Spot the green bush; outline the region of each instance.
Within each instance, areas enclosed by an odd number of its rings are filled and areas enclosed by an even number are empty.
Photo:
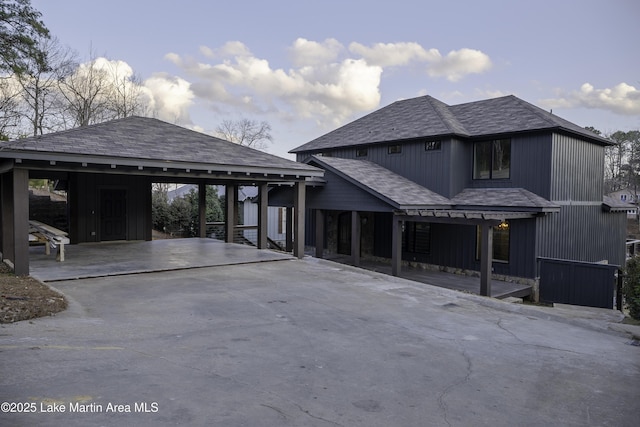
[[[637,255],[628,260],[625,271],[623,287],[622,291],[627,307],[629,308],[630,316],[635,319],[640,320],[640,255]]]

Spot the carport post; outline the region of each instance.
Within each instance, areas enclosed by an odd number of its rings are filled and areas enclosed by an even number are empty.
[[[237,192],[238,188],[237,184],[227,184],[225,192],[226,213],[225,220],[226,243],[234,243],[234,237],[237,220]]]
[[[259,192],[258,203],[259,203],[258,210],[258,249],[267,249],[268,231],[268,183],[258,185]]]
[[[316,218],[315,216],[316,223],[315,232],[315,258],[323,258],[324,240],[324,211],[321,209],[315,209]]]
[[[493,226],[487,222],[481,224],[481,264],[480,287],[480,296],[491,296],[491,272],[492,266],[493,244]]]
[[[207,237],[206,228],[206,184],[203,182],[198,182],[198,198],[199,220],[199,235],[202,239]]]
[[[296,181],[294,188],[294,230],[295,234],[294,243],[294,251],[293,255],[301,259],[304,257],[305,231],[305,222],[304,218],[305,212],[305,181]]]
[[[11,205],[13,208],[11,223],[13,242],[13,255],[14,273],[17,275],[29,275],[29,206],[28,185],[29,175],[28,170],[14,168],[12,174],[9,185],[11,186]],[[7,219],[3,215],[3,220]]]
[[[293,207],[285,207],[286,215],[286,219],[285,223],[286,233],[286,243],[285,248],[286,252],[293,252]]]
[[[358,211],[352,211],[351,218],[351,254],[352,262],[354,266],[360,266],[360,237],[361,231],[360,216]]]
[[[392,276],[399,276],[401,272],[402,252],[402,221],[394,216],[392,220]]]

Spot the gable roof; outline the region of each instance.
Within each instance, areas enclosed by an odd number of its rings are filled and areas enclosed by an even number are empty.
[[[609,141],[583,128],[511,95],[503,97],[450,106],[430,96],[426,96],[398,101],[371,113],[290,151],[294,153],[309,151],[315,152],[333,148],[424,138],[433,139],[446,136],[479,137],[513,133],[547,130],[554,130],[568,132],[602,145],[608,145]]]
[[[439,209],[448,208],[452,205],[450,200],[418,184],[379,165],[368,161],[338,158],[312,156],[307,162],[314,163],[340,176],[348,181],[398,209]]]
[[[285,159],[260,151],[152,118],[132,116],[84,127],[6,142],[0,144],[0,157],[36,160],[85,162],[103,164],[124,164],[157,167],[187,167],[218,170],[233,168],[269,170],[275,173],[284,171],[299,173],[305,176],[321,176],[322,172],[308,165]]]

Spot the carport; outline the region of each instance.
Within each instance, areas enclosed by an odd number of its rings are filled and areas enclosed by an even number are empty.
[[[127,240],[151,241],[151,182],[178,182],[196,184],[199,189],[199,232],[201,237],[206,237],[205,205],[207,185],[226,185],[225,235],[228,242],[232,241],[237,227],[237,190],[239,185],[250,185],[259,187],[258,249],[267,248],[267,220],[268,190],[270,186],[290,186],[294,188],[293,223],[288,238],[293,244],[293,255],[302,258],[304,251],[305,180],[323,176],[323,171],[315,167],[295,162],[151,118],[129,117],[85,127],[7,142],[0,144],[0,192],[1,210],[0,247],[2,260],[10,264],[18,275],[29,274],[29,198],[28,179],[54,179],[66,187],[68,195],[69,237],[72,244]]]

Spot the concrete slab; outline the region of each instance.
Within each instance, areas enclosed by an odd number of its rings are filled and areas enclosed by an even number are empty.
[[[562,317],[544,318],[528,307],[443,289],[312,258],[306,258],[55,282],[55,286],[71,299],[71,308],[58,316],[0,326],[0,402],[9,402],[8,412],[0,413],[0,425],[58,426],[115,425],[159,426],[172,425],[262,426],[504,426],[593,425],[634,426],[637,422],[637,404],[640,394],[640,347],[632,346],[627,337],[562,321]]]
[[[46,257],[43,246],[30,247],[30,275],[44,282],[150,272],[182,269],[292,259],[291,255],[270,250],[259,250],[252,246],[236,244],[228,244],[219,240],[204,238],[191,238],[187,239],[169,239],[149,241],[127,241],[92,243],[66,246],[66,261],[57,263],[54,253]]]

